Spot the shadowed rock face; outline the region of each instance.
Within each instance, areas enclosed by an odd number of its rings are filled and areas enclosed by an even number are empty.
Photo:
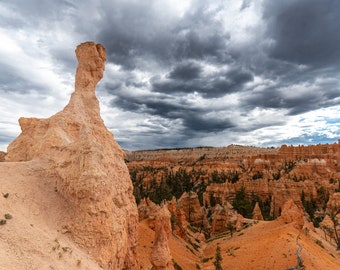
[[[103,45],[87,42],[77,46],[76,55],[79,63],[76,71],[75,91],[72,95],[69,103],[62,111],[47,119],[21,118],[19,122],[23,133],[8,146],[7,161],[19,161],[40,160],[47,163],[46,174],[56,182],[56,189],[67,200],[74,213],[69,223],[64,225],[76,243],[89,251],[104,269],[139,269],[135,249],[137,242],[137,234],[138,212],[132,192],[133,189],[128,170],[123,159],[123,152],[114,139],[113,134],[109,132],[100,116],[99,102],[95,94],[95,86],[102,77],[105,68],[106,54]]]
[[[5,161],[5,159],[6,153],[1,151],[0,152],[0,162]]]

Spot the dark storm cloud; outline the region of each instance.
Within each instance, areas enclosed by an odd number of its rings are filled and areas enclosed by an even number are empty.
[[[201,33],[198,31],[190,28],[189,32],[183,35],[179,31],[177,38],[175,38],[174,46],[174,55],[176,59],[197,59],[201,60],[208,59],[212,59],[217,62],[226,62],[230,57],[226,52],[226,42],[229,38],[229,35],[223,35],[216,33]]]
[[[331,99],[340,96],[338,89],[331,89],[325,90],[317,88],[318,89],[313,89],[313,85],[309,85],[310,90],[308,92],[304,89],[300,90],[295,88],[293,89],[289,89],[279,90],[279,89],[270,87],[263,91],[250,93],[246,95],[244,99],[242,100],[243,106],[248,107],[248,109],[252,109],[256,107],[276,109],[288,109],[288,115],[296,115],[326,107],[337,105],[339,105],[339,101],[335,101]],[[287,93],[287,91],[294,91],[294,95]]]
[[[102,7],[102,12],[101,27],[97,35],[97,39],[103,43],[107,48],[109,60],[122,66],[127,69],[133,69],[138,67],[138,60],[146,61],[148,59],[155,60],[160,64],[167,65],[183,59],[211,59],[215,61],[222,62],[230,58],[226,51],[226,42],[230,37],[228,33],[224,33],[222,26],[214,18],[217,11],[213,12],[208,12],[206,8],[206,4],[199,3],[182,17],[180,17],[176,14],[167,15],[166,12],[155,7],[155,2],[151,3],[143,1],[131,3],[117,2],[105,2]]]
[[[335,0],[326,0],[322,1],[316,0],[307,0],[291,1],[267,1],[264,17],[267,21],[269,37],[273,39],[275,43],[270,52],[271,56],[286,61],[318,67],[328,65],[339,65],[340,55],[340,22],[339,18],[340,10],[340,2]]]
[[[204,115],[192,114],[190,113],[185,115],[183,119],[184,121],[184,125],[189,131],[194,133],[199,132],[207,133],[224,131],[233,127],[236,127],[234,123],[228,119],[215,118],[209,117],[204,117]]]
[[[199,72],[192,69],[192,67],[189,68],[177,67],[172,72],[171,70],[169,77],[164,80],[154,81],[152,85],[153,92],[157,92],[170,94],[177,93],[192,93],[196,92],[201,94],[204,98],[214,98],[223,96],[234,92],[241,91],[244,84],[253,80],[253,76],[252,74],[241,69],[236,69],[226,72],[218,72],[212,75],[204,76],[199,77]],[[192,78],[184,80],[184,76],[192,76]]]
[[[114,1],[112,2],[106,2],[102,4],[101,27],[97,33],[97,39],[104,44],[107,50],[109,61],[121,65],[127,69],[134,69],[137,64],[135,61],[137,57],[141,56],[146,57],[151,54],[162,55],[165,57],[166,50],[169,39],[167,36],[169,29],[162,24],[162,18],[158,17],[157,13],[150,4],[145,1],[136,2],[134,3]]]
[[[111,105],[114,107],[118,107],[126,111],[132,111],[138,113],[146,113],[159,116],[170,119],[174,119],[179,118],[179,115],[184,114],[188,106],[183,102],[176,101],[174,100],[170,101],[166,100],[166,96],[154,97],[151,95],[138,96],[128,95],[121,94],[111,101]]]
[[[183,127],[181,128],[182,132],[189,134],[200,132],[208,133],[221,131],[235,126],[230,119],[223,119],[207,115],[212,111],[202,108],[198,108],[188,104],[184,101],[167,101],[161,98],[157,99],[151,97],[125,97],[121,96],[121,97],[114,99],[111,103],[114,107],[118,107],[124,110],[131,111],[138,113],[146,113],[152,115],[161,117],[168,120],[181,120]]]
[[[146,113],[152,115],[159,116],[170,120],[183,118],[187,114],[199,113],[204,113],[201,109],[194,108],[190,108],[185,102],[181,101],[167,101],[165,96],[163,97],[155,98],[151,96],[136,97],[138,96],[126,96],[122,95],[115,98],[111,103],[114,107],[118,107],[126,111],[132,111],[138,113]]]
[[[201,66],[192,62],[187,62],[189,63],[180,64],[177,66],[170,72],[169,77],[170,79],[189,80],[195,79],[199,77],[202,70]]]

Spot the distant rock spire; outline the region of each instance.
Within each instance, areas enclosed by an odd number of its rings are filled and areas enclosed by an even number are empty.
[[[170,222],[171,215],[166,205],[163,205],[157,213],[155,217],[155,234],[154,245],[151,253],[150,260],[153,266],[151,270],[173,270],[172,258],[170,252],[168,244],[168,240],[170,236],[171,232],[171,220]]]

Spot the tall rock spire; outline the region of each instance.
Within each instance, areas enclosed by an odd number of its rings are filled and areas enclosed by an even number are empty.
[[[105,48],[101,45],[90,42],[86,42],[79,45],[76,49],[76,55],[79,63],[77,68],[75,84],[75,91],[72,95],[69,103],[62,111],[47,119],[23,118],[19,120],[22,132],[8,147],[7,161],[20,161],[39,160],[46,163],[46,173],[49,180],[54,181],[56,190],[68,201],[70,207],[74,214],[64,225],[73,240],[79,245],[87,250],[99,263],[105,269],[139,269],[136,252],[138,215],[137,208],[133,195],[133,189],[128,170],[123,159],[123,153],[112,134],[105,126],[100,116],[99,102],[95,94],[95,87],[103,76],[106,58]]]

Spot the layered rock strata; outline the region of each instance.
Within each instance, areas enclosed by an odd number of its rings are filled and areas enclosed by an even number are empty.
[[[75,90],[68,104],[62,111],[47,119],[27,118],[19,118],[22,133],[8,147],[7,161],[22,161],[39,160],[47,163],[46,176],[55,181],[55,190],[68,201],[70,207],[74,214],[69,222],[65,224],[64,231],[69,233],[71,238],[80,246],[86,249],[99,263],[105,269],[139,269],[136,253],[138,216],[136,204],[132,193],[133,189],[128,170],[123,160],[123,152],[114,139],[113,135],[105,126],[100,116],[99,102],[95,94],[95,86],[103,76],[106,58],[106,53],[103,45],[87,42],[76,47],[76,54],[78,61],[75,83]]]

